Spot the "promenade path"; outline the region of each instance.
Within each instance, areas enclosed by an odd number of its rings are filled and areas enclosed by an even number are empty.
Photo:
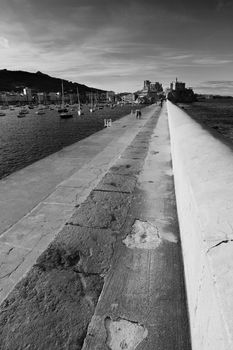
[[[173,180],[169,133],[166,107],[151,106],[143,111],[142,119],[137,119],[131,114],[114,123],[108,128],[2,180],[0,187],[1,198],[7,198],[6,202],[1,204],[5,211],[1,211],[2,233],[0,237],[1,262],[0,289],[1,293],[0,350],[38,349],[115,350],[121,349],[138,350],[191,350],[183,270],[183,266]]]

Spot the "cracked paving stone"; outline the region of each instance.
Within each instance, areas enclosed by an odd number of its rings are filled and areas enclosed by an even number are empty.
[[[30,252],[30,250],[25,248],[19,248],[15,249],[15,246],[7,244],[1,243],[0,252],[0,280],[7,278],[24,262],[25,258]]]
[[[123,242],[128,248],[132,249],[136,248],[141,249],[154,249],[158,247],[160,245],[161,241],[158,228],[154,225],[148,222],[139,220],[135,220],[134,224],[133,224],[131,232],[123,241]]]
[[[81,204],[79,208],[75,210],[74,214],[68,222],[68,224],[82,226],[82,227],[103,228],[109,228],[113,230],[119,230],[124,223],[130,205],[131,199],[131,194],[109,192],[93,191],[87,199],[86,201]]]
[[[119,319],[115,321],[108,317],[105,320],[105,325],[107,333],[107,338],[106,342],[111,350],[119,350],[124,349],[131,350],[135,350],[140,343],[147,337],[148,333],[147,329],[143,326],[135,322],[133,322],[123,319]]]

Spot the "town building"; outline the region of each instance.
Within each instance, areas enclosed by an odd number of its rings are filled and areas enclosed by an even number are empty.
[[[60,102],[61,98],[61,93],[59,92],[50,92],[47,94],[47,98],[49,102],[54,103],[55,103],[55,104]]]
[[[113,91],[107,91],[106,94],[106,99],[108,102],[112,102],[112,104],[115,100],[115,92]]]
[[[134,103],[135,101],[135,95],[134,93],[130,93],[128,94],[122,95],[121,98],[122,102],[127,103]]]
[[[18,102],[26,103],[27,101],[27,97],[23,93],[9,92],[0,92],[0,104],[6,104],[4,105],[10,104],[20,103]]]
[[[175,103],[179,103],[185,102],[189,103],[190,102],[194,102],[196,99],[195,95],[191,87],[187,88],[186,87],[186,83],[180,81],[176,78],[175,82],[172,82],[170,85],[170,89],[167,90],[167,98],[171,101]]]
[[[159,95],[163,93],[163,89],[162,84],[161,84],[158,82],[151,82],[150,80],[146,80],[145,79],[143,88],[142,90],[138,92],[138,101],[141,102],[150,102],[152,103],[158,100],[159,99]]]

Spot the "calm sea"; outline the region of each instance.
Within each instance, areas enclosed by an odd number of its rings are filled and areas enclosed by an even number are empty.
[[[15,111],[5,110],[6,116],[0,117],[0,178],[7,176],[13,172],[22,168],[59,150],[92,134],[104,127],[104,118],[110,118],[114,121],[129,113],[132,107],[129,105],[122,107],[117,107],[113,109],[106,107],[91,114],[86,110],[83,116],[79,117],[74,111],[74,117],[66,120],[60,118],[57,110],[46,110],[46,114],[42,115],[36,115],[36,109],[30,110],[30,114],[28,114],[23,118],[18,118],[19,107]]]
[[[182,104],[180,105],[191,117],[204,126],[208,127],[209,131],[214,131],[215,137],[223,138],[227,140],[228,142],[233,143],[233,98],[222,98],[218,99],[212,99],[200,102],[196,102],[192,104]]]

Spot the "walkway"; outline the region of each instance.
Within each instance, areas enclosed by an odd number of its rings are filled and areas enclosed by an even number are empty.
[[[128,117],[128,124],[123,124],[118,135],[118,142],[125,141],[114,157],[110,157],[110,148],[105,148],[96,162],[89,168],[85,167],[81,169],[83,175],[76,174],[65,180],[44,204],[45,206],[53,203],[57,206],[69,205],[65,225],[49,246],[40,256],[28,275],[14,289],[2,306],[0,350],[26,349],[28,345],[33,350],[53,349],[114,350],[122,349],[135,350],[191,350],[190,342],[181,250],[174,189],[166,106],[159,115],[159,107],[152,107],[148,113],[143,113],[143,119],[135,121],[133,116]],[[76,194],[86,176],[88,186],[84,186],[85,197],[79,202],[75,202]],[[118,143],[110,145],[112,152],[116,152]],[[33,229],[28,236],[37,237],[37,230]],[[123,125],[128,131],[122,137],[121,133]],[[94,169],[97,164],[101,170],[101,175]],[[15,330],[9,337],[9,329]]]

